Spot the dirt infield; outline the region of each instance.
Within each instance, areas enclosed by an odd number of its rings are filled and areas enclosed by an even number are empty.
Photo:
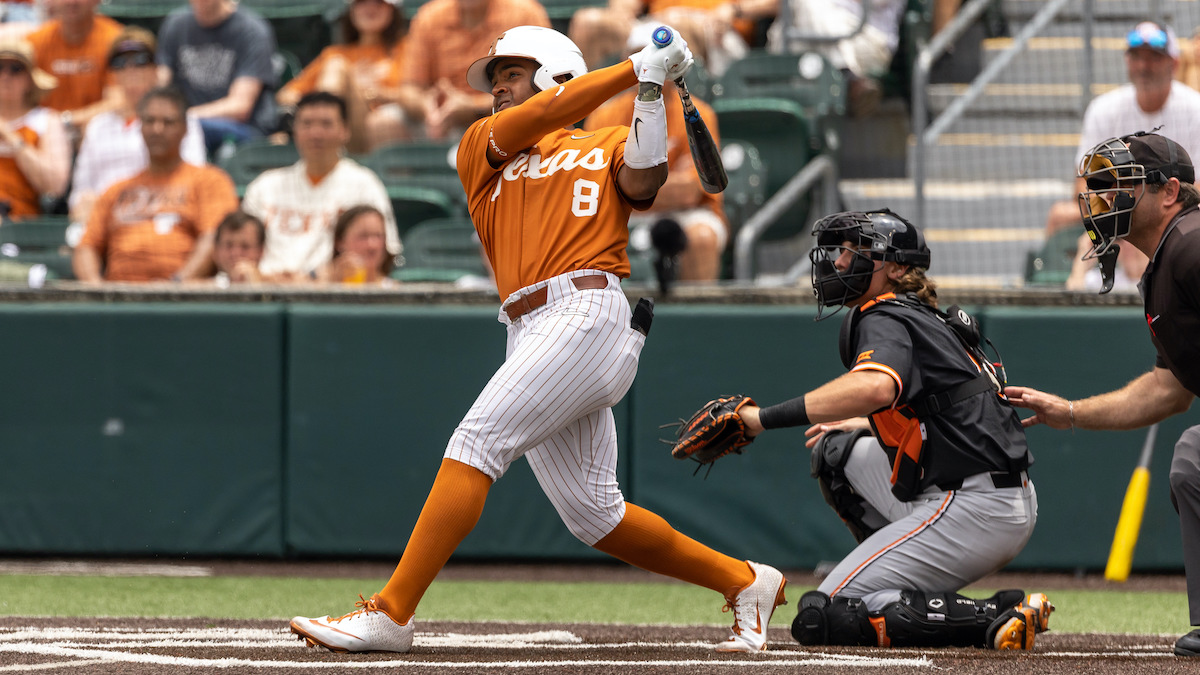
[[[837,674],[932,672],[1002,674],[1025,671],[1051,675],[1062,673],[1195,673],[1200,663],[1171,656],[1172,637],[1042,634],[1033,653],[996,652],[982,649],[891,650],[858,648],[800,648],[782,628],[772,628],[770,650],[756,655],[725,655],[712,652],[710,645],[724,637],[725,629],[710,627],[633,626],[582,624],[565,625],[433,622],[419,625],[412,654],[340,655],[305,647],[288,633],[282,622],[130,619],[36,619],[0,618],[0,672],[149,675],[219,671],[233,675],[256,675],[286,672],[422,673],[433,672],[474,673],[626,673],[676,675],[814,672]]]
[[[769,652],[752,655],[729,655],[713,653],[710,645],[726,637],[727,628],[707,626],[419,622],[411,654],[339,655],[306,647],[287,631],[285,622],[217,619],[48,618],[0,617],[0,672],[147,675],[219,672],[234,675],[293,673],[508,673],[542,675],[549,673],[619,673],[676,675],[820,672],[833,674],[935,672],[995,674],[1028,671],[1044,675],[1072,673],[1125,674],[1200,673],[1200,661],[1172,656],[1173,636],[1086,635],[1051,632],[1040,635],[1033,653],[996,652],[982,649],[927,649],[803,648],[792,640],[785,626],[772,626]],[[663,578],[620,565],[455,565],[448,567],[439,578],[578,581],[661,582]],[[381,578],[390,573],[394,563],[186,561],[212,575],[270,575]],[[1105,583],[1099,576],[1000,574],[981,581],[980,587],[1099,588]],[[1146,575],[1132,577],[1126,589],[1184,591],[1183,577]],[[803,570],[786,572],[793,585],[815,585],[818,579]],[[38,561],[44,572],[54,567]]]

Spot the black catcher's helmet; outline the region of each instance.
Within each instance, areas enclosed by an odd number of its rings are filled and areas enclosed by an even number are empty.
[[[872,211],[853,211],[836,213],[823,218],[814,225],[813,234],[818,240],[810,253],[813,286],[819,308],[817,319],[823,318],[821,310],[826,307],[843,306],[860,298],[867,290],[875,270],[875,261],[891,261],[920,268],[929,268],[931,256],[922,233],[915,225],[887,209]],[[853,253],[851,264],[843,271],[837,269],[834,263],[845,249]]]

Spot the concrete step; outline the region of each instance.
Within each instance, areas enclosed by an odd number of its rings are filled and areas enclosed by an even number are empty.
[[[1038,132],[993,133],[948,132],[941,135],[934,146],[927,149],[925,176],[927,180],[959,180],[1004,181],[1073,178],[1079,141],[1078,131],[1072,133]],[[910,144],[908,176],[914,176],[915,151]]]
[[[1151,3],[1146,0],[1093,0],[1092,5],[1093,16],[1100,21],[1126,22],[1131,23],[1149,18]],[[1045,4],[1045,0],[1001,0],[1002,14],[1012,23],[1025,22],[1032,18]],[[1185,16],[1195,11],[1192,0],[1159,0],[1158,4],[1164,20],[1171,24],[1181,14]],[[1084,4],[1081,0],[1067,4],[1056,18],[1058,22],[1079,21],[1083,18]]]

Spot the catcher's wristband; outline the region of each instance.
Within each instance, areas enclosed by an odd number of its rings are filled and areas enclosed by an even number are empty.
[[[765,430],[766,429],[806,425],[811,423],[806,411],[805,396],[801,396],[769,407],[759,409],[759,421]]]

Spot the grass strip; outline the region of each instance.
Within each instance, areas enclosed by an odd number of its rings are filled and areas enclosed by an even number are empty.
[[[353,610],[358,594],[368,597],[383,586],[386,579],[322,579],[279,577],[215,577],[193,578],[0,575],[0,616],[112,617],[189,617],[285,620],[295,615],[337,615]],[[429,589],[418,612],[418,620],[639,624],[730,625],[732,616],[720,612],[722,600],[710,591],[675,582],[645,583],[462,581],[436,581]],[[1188,631],[1186,596],[1182,593],[1037,589],[1045,591],[1058,610],[1051,616],[1051,630],[1075,633],[1181,634]],[[796,600],[808,588],[788,587],[789,605],[778,610],[771,625],[788,626],[795,613]],[[970,590],[969,595],[986,598],[993,590]]]

